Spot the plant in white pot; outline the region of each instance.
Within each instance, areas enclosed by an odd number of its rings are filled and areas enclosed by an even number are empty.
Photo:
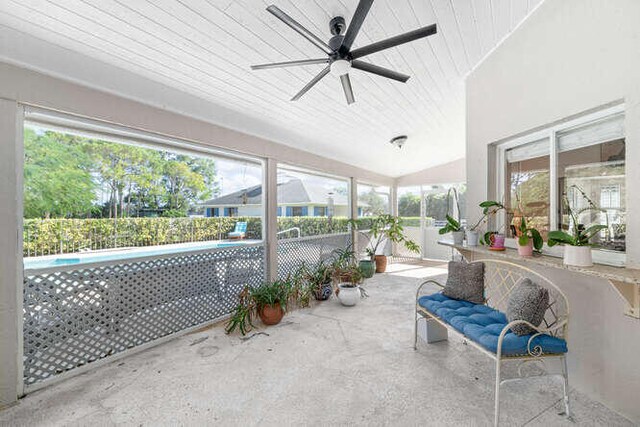
[[[558,244],[564,244],[564,252],[563,263],[566,265],[582,267],[588,267],[593,266],[591,249],[593,245],[590,243],[590,239],[597,235],[601,231],[607,229],[607,225],[597,224],[593,224],[587,227],[580,223],[578,218],[579,214],[589,210],[600,210],[596,208],[589,208],[583,209],[578,212],[572,210],[567,198],[566,194],[563,194],[563,200],[571,220],[571,224],[567,227],[569,231],[557,230],[548,232],[548,246],[552,247]]]
[[[488,200],[480,203],[479,205],[483,210],[483,214],[475,224],[465,231],[465,235],[467,242],[467,246],[478,246],[479,243],[483,243],[484,239],[488,241],[487,235],[481,240],[479,234],[481,226],[487,223],[489,219],[499,211],[506,208],[502,203],[495,201]]]
[[[446,223],[443,227],[438,230],[439,234],[442,235],[449,233],[452,233],[454,245],[462,245],[464,238],[464,231],[460,223],[460,219],[455,219],[449,215],[446,215]]]

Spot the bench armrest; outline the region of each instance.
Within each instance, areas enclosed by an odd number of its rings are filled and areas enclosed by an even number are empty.
[[[526,325],[537,331],[530,338],[527,344],[527,351],[530,356],[537,357],[542,355],[542,349],[538,345],[531,349],[531,345],[533,341],[537,336],[545,334],[552,335],[552,333],[566,326],[567,321],[566,319],[548,328],[537,327],[525,320],[515,320],[507,324],[502,330],[499,337],[497,348],[497,357],[500,358],[502,351],[502,343],[505,336],[513,326],[520,324]]]
[[[420,284],[416,291],[416,304],[420,294],[420,292],[424,286],[428,284],[432,284],[444,289],[445,286],[437,281],[430,279],[425,281]]]

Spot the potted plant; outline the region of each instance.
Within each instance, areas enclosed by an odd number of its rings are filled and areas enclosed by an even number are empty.
[[[497,232],[489,231],[485,232],[481,238],[479,234],[481,226],[488,223],[491,217],[501,210],[505,208],[503,204],[499,202],[491,200],[486,200],[479,204],[483,211],[482,215],[475,224],[465,231],[465,235],[467,242],[467,246],[476,246],[479,244],[483,244],[490,245],[493,234],[497,234]]]
[[[382,249],[382,244],[387,241],[403,244],[409,251],[419,253],[420,249],[418,245],[404,235],[404,229],[402,225],[402,220],[398,217],[388,214],[384,214],[372,219],[370,227],[370,241],[366,251],[371,260],[375,262],[375,273],[382,273],[386,271],[387,259],[386,255],[377,253]],[[357,222],[351,219],[350,224],[357,228]]]
[[[527,225],[526,219],[522,215],[520,223],[516,228],[516,235],[518,238],[518,252],[520,256],[529,257],[533,256],[533,251],[541,252],[543,245],[543,240],[538,230]]]
[[[357,265],[351,265],[342,270],[341,278],[347,278],[347,279],[338,283],[338,288],[336,294],[341,303],[346,306],[353,306],[357,304],[360,299],[364,296],[363,290],[360,286],[364,278],[360,269]]]
[[[456,189],[452,187],[448,190],[447,195],[447,213],[445,216],[446,222],[444,226],[439,229],[439,234],[442,235],[449,233],[452,233],[454,245],[462,245],[463,243],[465,233],[464,233],[459,216],[460,211],[458,199],[458,194]],[[458,218],[454,218],[448,213],[450,210],[449,205],[452,193],[457,209]]]
[[[440,235],[443,235],[451,232],[453,237],[453,241],[455,245],[462,245],[464,238],[464,231],[461,225],[459,220],[454,219],[454,218],[447,214],[446,217],[446,223],[443,227],[438,230]]]
[[[359,266],[364,278],[371,278],[375,273],[376,268],[375,261],[375,252],[370,248],[366,248],[365,251],[368,257],[359,261]]]
[[[332,286],[332,274],[331,265],[324,261],[319,261],[314,268],[307,269],[305,268],[304,276],[308,283],[312,293],[316,300],[321,301],[329,299],[333,291]]]
[[[292,289],[291,282],[287,280],[276,280],[271,282],[266,282],[255,288],[245,287],[239,296],[239,302],[234,312],[226,324],[225,329],[227,335],[238,328],[243,336],[254,327],[252,320],[257,314],[265,325],[274,325],[280,322],[285,313]]]
[[[564,249],[563,264],[568,265],[582,267],[589,267],[593,265],[590,239],[599,233],[600,231],[608,228],[606,225],[596,224],[586,227],[579,222],[579,214],[591,210],[601,211],[594,207],[589,207],[576,212],[571,208],[565,192],[563,195],[563,202],[566,208],[570,218],[571,224],[567,227],[569,231],[560,230],[550,231],[548,234],[548,246],[552,247],[558,244],[564,244]]]

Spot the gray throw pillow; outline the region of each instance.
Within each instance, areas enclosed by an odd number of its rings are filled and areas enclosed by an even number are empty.
[[[485,301],[484,296],[484,263],[473,263],[450,261],[448,264],[448,275],[445,287],[442,293],[446,296],[455,299],[464,300],[482,305]]]
[[[509,297],[507,307],[506,316],[509,322],[516,320],[523,320],[527,321],[535,326],[539,326],[542,322],[547,309],[549,305],[549,295],[548,290],[531,281],[529,278],[523,278],[516,284]],[[517,335],[525,335],[537,332],[526,324],[517,324],[510,329]]]

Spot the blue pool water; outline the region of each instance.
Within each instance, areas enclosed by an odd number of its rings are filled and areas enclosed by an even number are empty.
[[[258,241],[243,240],[245,241],[223,242],[213,242],[191,243],[182,245],[158,246],[147,248],[123,248],[121,251],[116,249],[98,253],[76,254],[54,256],[36,257],[24,258],[24,268],[28,270],[64,266],[73,266],[91,263],[109,261],[119,261],[133,258],[180,253],[185,252],[244,245],[257,242]]]

